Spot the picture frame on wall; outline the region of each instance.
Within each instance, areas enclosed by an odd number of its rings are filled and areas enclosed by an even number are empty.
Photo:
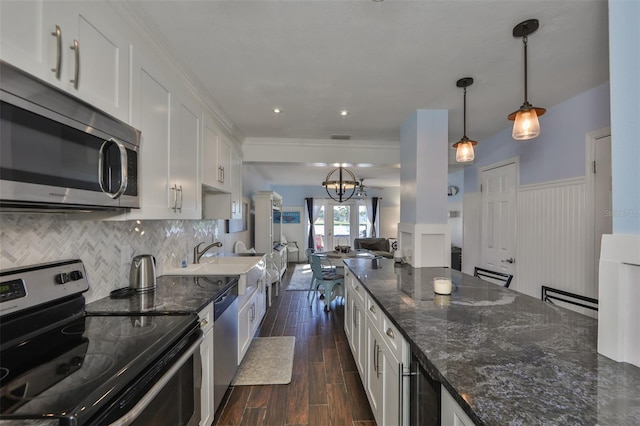
[[[300,222],[300,212],[298,211],[283,211],[282,214],[282,223],[285,224],[299,224]]]

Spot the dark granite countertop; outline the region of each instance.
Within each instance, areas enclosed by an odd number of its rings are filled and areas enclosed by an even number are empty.
[[[446,387],[462,407],[477,424],[500,425],[640,425],[640,368],[626,363],[618,363],[597,353],[597,320],[447,268],[413,268],[409,265],[395,266],[392,260],[384,259],[380,268],[373,269],[370,260],[349,259],[344,262],[403,334],[429,373]],[[449,276],[455,286],[451,296],[438,296],[433,293],[432,277]]]
[[[124,313],[143,313],[152,315],[165,314],[181,314],[197,312],[201,310],[227,289],[238,282],[238,277],[198,276],[159,276],[157,280],[157,286],[155,291],[147,293],[137,293],[128,298],[120,299],[106,297],[87,304],[85,310],[89,313],[95,314]]]

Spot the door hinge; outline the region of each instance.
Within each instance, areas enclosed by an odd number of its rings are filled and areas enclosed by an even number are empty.
[[[596,172],[596,161],[593,161],[592,164],[592,173],[595,174]]]

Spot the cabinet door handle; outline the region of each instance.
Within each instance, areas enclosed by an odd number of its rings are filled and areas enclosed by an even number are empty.
[[[204,327],[208,324],[208,320],[205,318],[203,318],[200,322],[200,326],[203,327]]]
[[[370,304],[369,309],[372,313],[376,313],[376,310],[375,305],[371,305]]]
[[[56,63],[55,67],[50,70],[55,73],[56,79],[60,80],[61,70],[62,48],[62,42],[61,31],[60,27],[56,24],[55,31],[50,34],[56,37]]]
[[[374,338],[374,342],[372,350],[373,350],[373,369],[377,374],[377,353],[376,349],[377,343],[375,339]]]
[[[393,339],[395,338],[394,333],[392,329],[390,328],[389,327],[386,331],[386,335]]]
[[[353,324],[356,328],[358,324],[356,320],[357,306],[355,305],[353,305],[352,318]]]
[[[71,83],[73,83],[75,89],[77,90],[79,86],[80,61],[79,56],[80,55],[79,48],[79,43],[77,39],[74,39],[74,43],[70,47],[74,52],[75,64],[74,79],[70,80]]]
[[[175,212],[177,212],[177,204],[178,200],[177,196],[177,185],[173,184],[175,185],[170,189],[173,191],[174,197],[174,203],[172,209]]]
[[[380,345],[377,345],[376,351],[377,355],[376,364],[376,372],[378,379],[381,373],[378,363],[379,365],[380,354],[381,350]]]
[[[182,212],[183,198],[183,188],[181,184],[179,187],[180,199],[180,201],[178,209],[179,212]]]

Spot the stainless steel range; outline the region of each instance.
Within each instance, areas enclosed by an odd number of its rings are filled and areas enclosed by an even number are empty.
[[[85,270],[81,260],[70,260],[0,271],[0,419],[11,424],[33,424],[34,419],[44,420],[48,424],[61,425],[148,424],[196,425],[200,418],[200,392],[201,368],[199,350],[202,337],[197,315],[193,313],[163,314],[153,312],[148,315],[88,314],[85,310],[85,299],[81,294],[89,288]]]

